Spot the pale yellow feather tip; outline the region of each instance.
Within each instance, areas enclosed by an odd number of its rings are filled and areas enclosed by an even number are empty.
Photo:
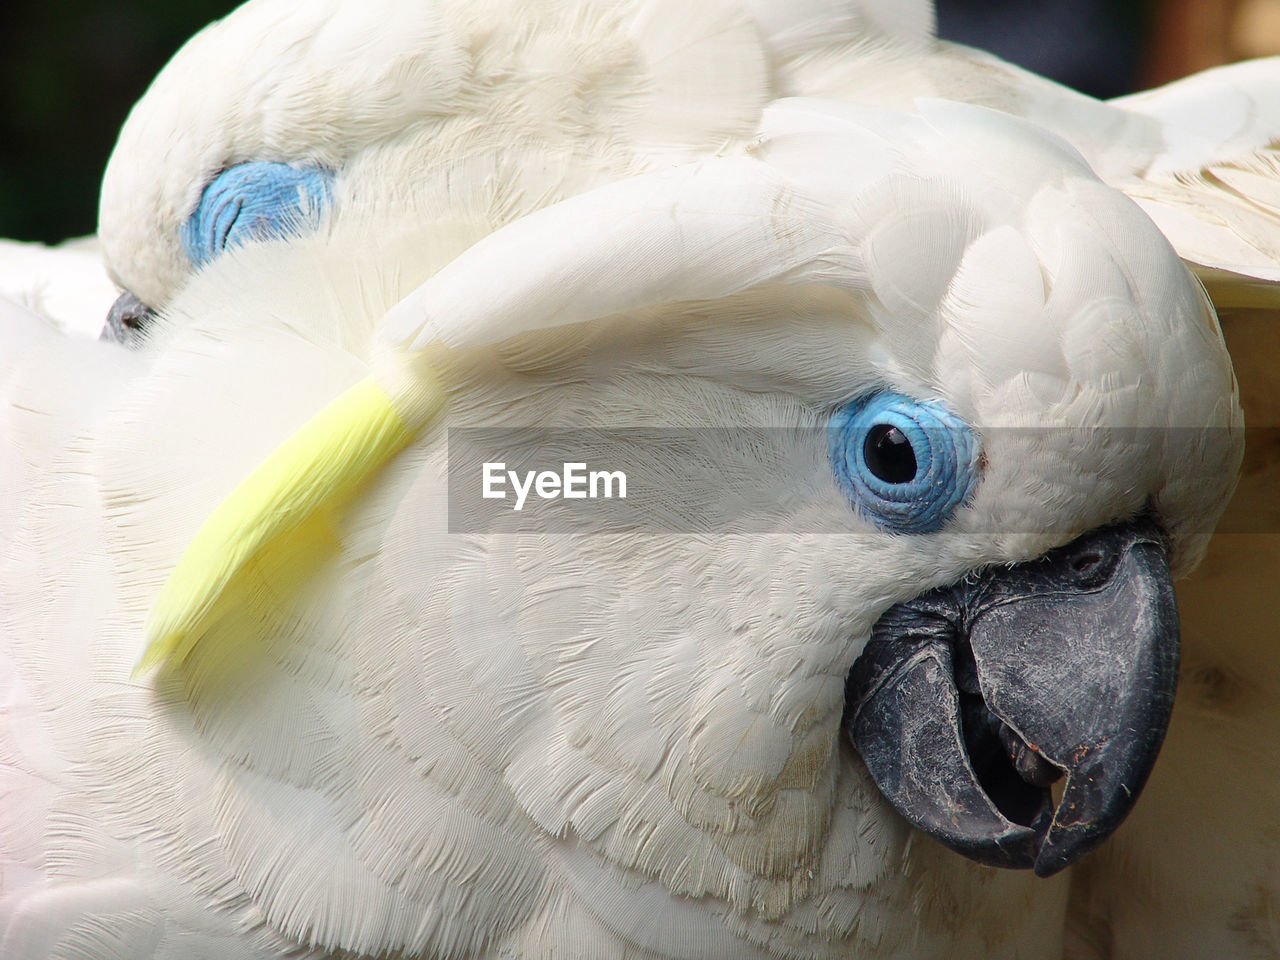
[[[420,368],[415,371],[402,370],[387,390],[374,376],[363,379],[334,400],[280,446],[228,495],[201,526],[158,594],[147,625],[147,645],[135,669],[136,676],[164,663],[178,663],[185,659],[206,628],[215,606],[237,599],[229,593],[247,588],[235,576],[249,561],[271,549],[273,542],[328,506],[334,505],[411,441],[416,434],[442,408],[445,395],[433,376]]]

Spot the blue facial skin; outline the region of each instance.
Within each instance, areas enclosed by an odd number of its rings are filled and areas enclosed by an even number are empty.
[[[837,480],[854,506],[881,529],[892,533],[927,533],[939,530],[959,507],[969,499],[979,476],[980,445],[970,426],[937,401],[919,400],[886,390],[858,398],[833,411],[828,424],[829,454]]]
[[[316,228],[331,202],[333,176],[329,171],[313,166],[296,167],[279,162],[253,161],[235,165],[221,172],[205,187],[197,207],[181,228],[181,240],[190,263],[198,267],[210,262],[226,248],[250,241],[302,234]]]

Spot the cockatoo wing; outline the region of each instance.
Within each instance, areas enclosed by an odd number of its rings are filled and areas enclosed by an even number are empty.
[[[1117,182],[1152,217],[1206,283],[1219,306],[1280,306],[1280,115],[1280,57],[1215,68],[1155,90],[1110,101],[1110,105],[1157,121],[1161,137],[1160,149],[1127,183]]]
[[[7,583],[25,582],[60,599],[47,606],[8,592],[0,605],[0,957],[66,959],[89,956],[110,960],[181,960],[195,956],[232,960],[309,955],[266,928],[257,909],[209,859],[178,857],[210,882],[201,895],[158,864],[137,831],[122,834],[111,796],[146,814],[161,834],[194,811],[184,793],[212,789],[144,720],[155,708],[137,689],[108,679],[128,666],[130,653],[112,645],[113,625],[120,620],[120,570],[113,558],[92,441],[145,368],[140,358],[95,340],[57,330],[45,317],[0,300],[0,486],[0,542],[4,542],[3,575]],[[61,664],[54,671],[31,671],[31,657]],[[103,772],[113,768],[126,775],[122,780]]]
[[[102,328],[102,319],[117,293],[105,270],[101,250],[96,238],[83,238],[51,247],[40,244],[0,240],[0,296],[26,306],[73,334],[97,338]]]

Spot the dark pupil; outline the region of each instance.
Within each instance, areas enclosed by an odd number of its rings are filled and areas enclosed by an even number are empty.
[[[876,424],[869,432],[864,445],[864,455],[867,466],[875,476],[886,482],[895,484],[909,482],[915,477],[917,466],[915,455],[907,438],[898,428],[887,424]]]

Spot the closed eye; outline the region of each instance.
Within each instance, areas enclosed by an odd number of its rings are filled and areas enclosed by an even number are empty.
[[[222,171],[206,186],[195,209],[181,227],[181,240],[187,257],[194,266],[204,266],[226,249],[246,242],[300,234],[315,229],[331,202],[332,174],[323,168],[312,166],[296,166],[272,161],[252,161],[235,165]]]

